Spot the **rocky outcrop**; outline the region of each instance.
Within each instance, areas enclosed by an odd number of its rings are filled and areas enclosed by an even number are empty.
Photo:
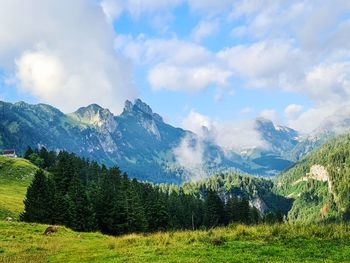
[[[250,201],[250,205],[255,208],[261,213],[263,214],[267,212],[269,209],[265,202],[259,197],[257,197]]]
[[[325,167],[317,164],[312,166],[311,165],[310,172],[306,174],[307,175],[303,177],[294,182],[292,185],[295,185],[303,181],[314,180],[328,183],[328,192],[334,195],[333,186],[328,173]]]

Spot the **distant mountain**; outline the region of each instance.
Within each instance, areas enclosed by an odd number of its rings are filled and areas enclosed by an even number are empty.
[[[207,176],[221,171],[232,170],[242,171],[255,174],[270,174],[270,169],[254,163],[235,153],[226,154],[220,147],[209,141],[204,141],[192,132],[174,127],[164,122],[161,116],[153,112],[151,108],[138,98],[134,103],[126,101],[122,114],[118,116],[113,115],[110,111],[95,104],[80,108],[75,113],[65,114],[51,106],[43,104],[33,105],[22,102],[12,104],[10,103],[0,102],[0,148],[15,148],[19,153],[23,153],[28,145],[34,147],[43,146],[52,150],[65,150],[110,166],[117,165],[132,177],[153,182],[163,182],[180,183],[194,176]],[[184,146],[190,149],[179,149],[176,153],[180,155],[182,150],[190,150],[190,154],[195,154],[198,147],[201,152],[201,161],[199,170],[189,168],[178,162],[178,158],[174,151],[180,146]],[[186,140],[186,145],[182,144]],[[187,160],[190,164],[192,160]]]
[[[350,107],[343,107],[323,120],[321,124],[314,131],[309,134],[304,135],[299,137],[299,143],[291,150],[289,154],[284,156],[292,161],[296,161],[300,159],[313,150],[318,148],[331,139],[339,135],[346,133],[350,131]]]
[[[294,160],[290,155],[298,145],[299,134],[294,130],[287,127],[274,125],[271,121],[260,118],[255,121],[256,129],[268,147],[263,149],[246,149],[245,153],[229,152],[225,151],[211,140],[206,140],[189,131],[174,127],[168,124],[145,103],[138,99],[133,102],[126,101],[123,112],[117,116],[96,104],[83,107],[72,113],[66,114],[51,106],[43,104],[33,105],[22,102],[14,103],[0,102],[0,148],[15,148],[19,153],[23,153],[28,145],[33,147],[44,146],[51,150],[65,150],[110,166],[117,165],[132,177],[157,183],[162,182],[180,183],[193,178],[198,179],[224,171],[238,171],[255,175],[272,176],[291,166]]]
[[[342,135],[328,142],[318,149],[313,151],[296,164],[290,169],[277,177],[275,189],[278,194],[288,197],[294,200],[292,208],[289,212],[288,217],[291,221],[307,221],[311,222],[328,221],[339,221],[343,219],[350,219],[350,188],[349,184],[350,178],[350,135]]]
[[[272,175],[273,175],[289,167],[293,164],[289,157],[289,153],[298,145],[299,141],[299,136],[298,132],[286,126],[276,125],[271,121],[264,118],[257,118],[254,123],[256,130],[259,134],[261,138],[267,146],[263,148],[258,148],[248,149],[244,152],[243,156],[247,159],[256,164],[263,167]]]

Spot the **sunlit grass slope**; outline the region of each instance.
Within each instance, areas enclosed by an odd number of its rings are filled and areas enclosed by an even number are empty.
[[[26,189],[30,182],[35,172],[38,168],[25,159],[19,158],[9,158],[0,156],[0,221],[6,217],[11,217],[18,218],[19,213],[23,211],[23,201],[26,191]]]
[[[269,226],[261,225],[256,227],[239,225],[226,228],[220,228],[208,231],[189,231],[169,233],[159,233],[147,235],[130,235],[119,237],[110,237],[95,233],[79,233],[60,227],[58,232],[49,236],[44,236],[45,225],[10,222],[0,222],[0,262],[305,262],[349,262],[350,256],[350,227],[333,225],[323,226],[279,225]]]

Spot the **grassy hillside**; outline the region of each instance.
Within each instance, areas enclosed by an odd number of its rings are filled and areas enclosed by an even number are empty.
[[[237,225],[209,230],[189,231],[182,231],[148,234],[134,234],[117,237],[108,236],[97,233],[79,233],[60,226],[58,232],[48,236],[42,235],[47,225],[12,222],[6,222],[2,220],[5,216],[17,217],[23,208],[23,199],[32,175],[37,168],[23,159],[12,159],[0,157],[0,262],[117,262],[239,262],[347,262],[350,257],[350,225],[306,225],[292,224],[247,226]],[[303,177],[292,176],[280,177],[281,183],[293,182]],[[297,190],[280,185],[279,192],[286,194]],[[310,168],[309,166],[300,166],[297,171],[306,170]],[[318,189],[328,190],[321,185]]]
[[[343,135],[329,142],[313,152],[290,169],[277,178],[276,189],[277,193],[295,199],[292,208],[289,212],[288,218],[293,221],[308,221],[312,222],[325,221],[339,221],[343,219],[349,219],[350,205],[350,135]]]
[[[110,237],[95,233],[77,233],[65,228],[61,227],[57,233],[47,236],[42,234],[47,226],[35,224],[0,222],[0,262],[7,262],[154,262],[314,262],[348,262],[350,255],[350,228],[346,226],[335,225],[321,226],[278,225],[270,226],[261,225],[256,227],[251,227],[239,225],[226,228],[220,228],[208,231],[194,231],[167,233],[158,233],[150,235],[128,235],[120,237]]]
[[[34,173],[38,168],[26,160],[19,158],[9,158],[0,156],[0,220],[6,217],[10,217],[17,218],[19,214],[23,209],[23,199],[25,195],[27,186],[28,186]]]

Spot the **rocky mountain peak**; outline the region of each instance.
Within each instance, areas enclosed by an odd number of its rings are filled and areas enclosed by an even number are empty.
[[[127,100],[125,103],[124,112],[135,113],[135,114],[142,113],[148,115],[157,121],[163,122],[163,121],[162,117],[158,114],[153,112],[153,111],[149,105],[145,103],[140,99],[136,99],[133,104],[131,101]]]
[[[85,124],[93,125],[102,128],[104,128],[110,131],[113,131],[117,125],[113,114],[107,109],[103,108],[100,106],[96,104],[91,104],[90,106],[84,107],[79,108],[77,111],[71,114],[72,117]]]

